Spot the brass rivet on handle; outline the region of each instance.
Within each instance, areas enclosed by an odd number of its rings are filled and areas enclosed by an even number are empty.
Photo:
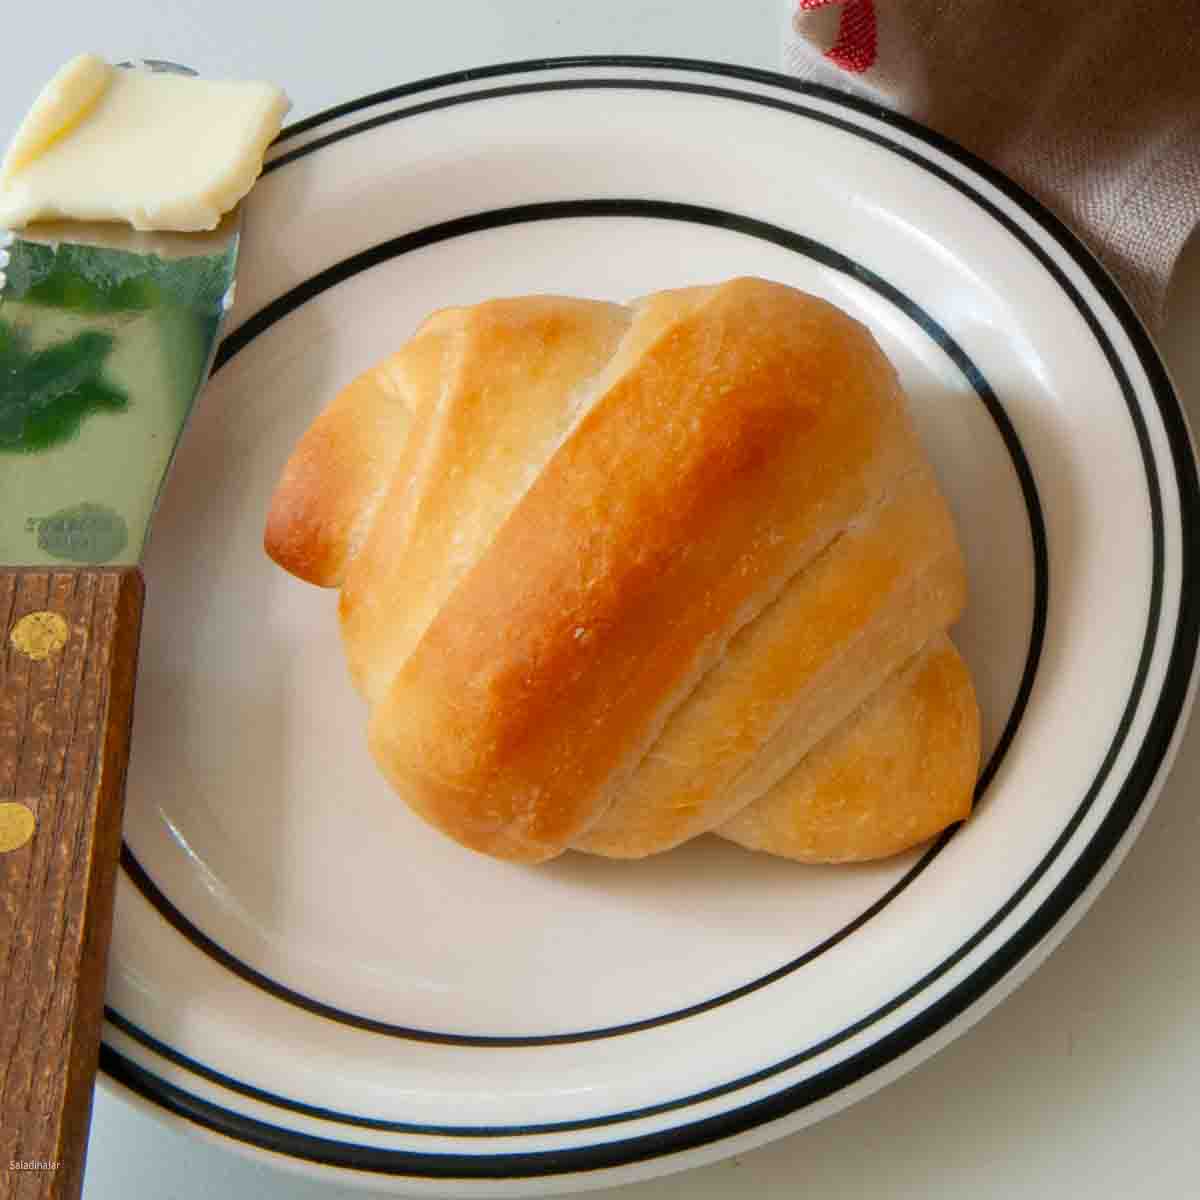
[[[0,806],[0,853],[16,850],[27,843],[32,837],[36,827],[36,817],[30,808],[20,802],[2,802]]]
[[[36,661],[43,661],[61,649],[68,640],[69,628],[64,618],[57,613],[50,611],[38,611],[25,615],[14,625],[10,634],[10,642],[17,651]]]

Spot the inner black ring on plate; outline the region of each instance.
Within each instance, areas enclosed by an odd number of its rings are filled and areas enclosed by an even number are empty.
[[[326,1165],[424,1177],[505,1178],[540,1176],[619,1166],[696,1147],[751,1129],[820,1101],[901,1057],[972,1006],[1022,960],[1057,924],[1103,868],[1134,821],[1166,757],[1188,692],[1200,624],[1200,604],[1194,598],[1196,518],[1200,494],[1189,438],[1170,383],[1150,341],[1124,297],[1069,230],[1007,178],[960,147],[905,118],[844,94],[756,69],[685,59],[602,56],[528,61],[461,72],[395,88],[318,115],[288,132],[295,132],[396,97],[498,75],[571,68],[613,67],[688,72],[765,84],[800,98],[814,98],[894,129],[986,182],[1043,230],[1097,291],[1129,340],[1158,406],[1179,491],[1182,544],[1181,604],[1160,693],[1150,725],[1118,793],[1095,834],[1032,916],[980,966],[942,997],[871,1046],[818,1075],[726,1112],[647,1135],[542,1152],[478,1155],[387,1150],[298,1133],[220,1107],[156,1076],[107,1045],[102,1048],[102,1067],[110,1076],[170,1111],[248,1143]],[[1099,320],[1060,265],[1029,231],[980,191],[976,182],[882,133],[826,111],[771,96],[715,86],[630,79],[627,85],[696,92],[782,109],[844,129],[914,163],[970,198],[1032,254],[1077,308],[1093,334],[1122,388],[1147,472],[1153,528],[1154,570],[1149,627],[1130,702],[1096,780],[1057,842],[1011,900],[945,963],[895,1001],[903,1004],[982,941],[1017,904],[1066,845],[1089,810],[1127,732],[1146,677],[1161,600],[1164,545],[1161,498],[1144,422],[1121,359]],[[677,1107],[732,1090],[795,1065],[790,1058],[758,1074],[652,1110]],[[640,1114],[625,1114],[578,1125],[608,1123]],[[533,92],[547,85],[533,83],[519,89]],[[468,102],[478,96],[464,93],[454,102]],[[228,1080],[248,1095],[254,1090]],[[585,77],[573,86],[591,86]]]
[[[965,377],[989,413],[1007,449],[1028,512],[1034,572],[1034,598],[1031,629],[1022,674],[1011,712],[975,790],[977,804],[1011,743],[1032,688],[1043,640],[1048,600],[1048,558],[1043,515],[1030,466],[1006,412],[980,370],[947,331],[910,297],[858,262],[809,237],[733,212],[694,205],[641,199],[585,199],[518,206],[478,213],[398,236],[338,262],[301,283],[253,316],[222,343],[214,371],[310,299],[359,274],[420,248],[465,235],[529,222],[604,217],[655,219],[712,226],[773,243],[853,278],[896,306],[942,349]],[[528,1047],[585,1041],[628,1034],[697,1015],[756,991],[814,961],[866,924],[911,885],[946,845],[954,830],[943,833],[905,875],[861,913],[810,950],[771,971],[723,993],[676,1010],[606,1027],[549,1034],[519,1035],[460,1034],[394,1024],[350,1012],[309,997],[259,972],[202,932],[158,888],[127,845],[122,848],[122,866],[139,891],[182,936],[246,982],[310,1013],[375,1034],[453,1045]]]

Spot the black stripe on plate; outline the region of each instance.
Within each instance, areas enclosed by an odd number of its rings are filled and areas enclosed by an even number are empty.
[[[1049,933],[1084,892],[1124,837],[1154,784],[1173,739],[1188,694],[1200,625],[1200,606],[1196,603],[1194,551],[1200,490],[1185,422],[1152,344],[1124,297],[1069,230],[998,171],[944,138],[904,118],[857,99],[757,70],[679,59],[604,58],[545,60],[487,68],[404,87],[404,94],[484,75],[534,70],[610,66],[689,71],[754,81],[797,94],[818,97],[872,117],[909,135],[973,170],[1020,208],[1063,247],[1119,320],[1150,382],[1167,437],[1180,496],[1182,531],[1182,603],[1158,704],[1136,760],[1100,828],[1049,897],[1017,933],[955,989],[869,1049],[813,1079],[735,1111],[655,1135],[648,1154],[642,1138],[558,1152],[556,1171],[584,1170],[673,1152],[731,1135],[814,1102],[882,1067],[929,1037],[976,1002]],[[882,136],[850,126],[850,130],[912,160],[966,194],[999,221],[1048,269],[1082,314],[1118,371],[1136,425],[1140,419],[1128,380],[1100,324],[1064,273],[1025,230],[965,181]],[[314,1154],[300,1136],[212,1106],[202,1113],[191,1105],[191,1118],[246,1141],[335,1165],[367,1166],[357,1149],[337,1143]],[[178,1111],[179,1090],[128,1062],[123,1068],[111,1052],[105,1069],[129,1082],[136,1073],[141,1093]],[[404,1158],[406,1174],[446,1174],[433,1165],[446,1157],[387,1152],[388,1170]],[[507,1156],[505,1165],[484,1170],[489,1175],[545,1174],[526,1155]],[[330,118],[361,110],[388,94],[379,93],[292,128],[285,137]],[[981,940],[1004,914],[999,914],[973,941]],[[768,102],[768,98],[734,95],[744,102]],[[474,1176],[476,1161],[495,1165],[496,1156],[471,1161]],[[1146,454],[1144,427],[1138,443]],[[1161,580],[1161,558],[1154,563]],[[1090,806],[1098,781],[1085,803]]]
[[[380,104],[438,89],[513,74],[530,74],[554,70],[611,67],[659,71],[664,70],[693,71],[788,88],[812,96],[823,97],[840,104],[848,99],[847,93],[814,82],[801,86],[775,73],[745,66],[666,56],[584,55],[514,61],[463,69],[394,86],[325,109],[285,127],[275,139],[273,146],[277,146],[317,127]],[[859,101],[862,111],[887,119],[891,114],[881,106]]]

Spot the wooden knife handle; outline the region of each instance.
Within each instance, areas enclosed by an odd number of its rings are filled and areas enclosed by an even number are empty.
[[[0,569],[0,882],[0,1196],[7,1200],[66,1200],[80,1195],[102,1018],[115,882],[121,842],[125,781],[144,587],[137,568]]]

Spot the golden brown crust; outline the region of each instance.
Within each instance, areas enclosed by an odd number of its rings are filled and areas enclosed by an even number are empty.
[[[965,602],[965,573],[950,514],[930,472],[922,468],[904,478],[880,505],[856,521],[786,587],[780,598],[732,640],[725,655],[674,714],[620,796],[575,847],[613,857],[639,857],[668,849],[721,824],[768,788],[932,636],[957,618]]]
[[[381,699],[391,681],[458,584],[483,553],[570,426],[587,385],[611,359],[629,325],[629,312],[618,305],[551,297],[491,301],[438,314],[444,353],[408,364],[407,381],[420,399],[409,435],[365,535],[346,572],[338,607],[351,676],[372,704]]]
[[[389,780],[419,813],[466,846],[504,858],[539,862],[572,845],[623,856],[652,853],[728,821],[791,770],[797,759],[962,607],[965,580],[953,528],[910,424],[894,372],[866,329],[829,304],[767,280],[741,279],[715,286],[657,293],[630,307],[534,296],[440,312],[397,355],[350,386],[304,436],[284,473],[268,519],[267,547],[278,563],[307,579],[342,587],[339,610],[351,675],[370,704],[370,749]]]
[[[740,626],[751,620],[909,461],[902,407],[892,370],[862,327],[820,300],[759,280],[739,280],[685,297],[680,313],[591,406],[443,605],[371,714],[370,739],[375,758],[414,807],[465,844],[501,856],[535,861],[558,853],[600,815],[663,725]]]
[[[863,861],[889,856],[918,845],[970,814],[980,752],[980,715],[967,667],[948,637],[940,633],[817,746],[769,792],[716,831],[722,836],[747,847],[811,864]]]
[[[314,421],[291,454],[272,497],[263,544],[268,554],[277,564],[305,581],[326,587],[339,587],[380,500],[391,483],[406,446],[418,401],[418,389],[411,378],[412,372],[438,373],[446,358],[446,332],[437,316],[431,318],[403,349],[354,379]]]

